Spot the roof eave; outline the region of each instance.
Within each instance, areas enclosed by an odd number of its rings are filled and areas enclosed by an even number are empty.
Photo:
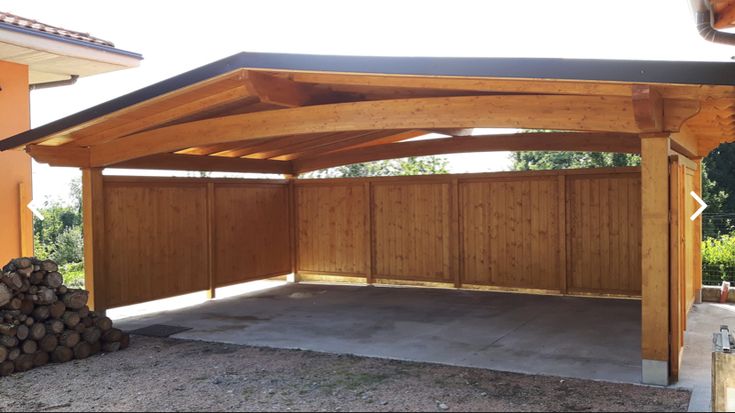
[[[85,47],[105,52],[128,57],[138,60],[142,60],[144,58],[141,54],[116,48],[101,44],[92,42],[84,41],[76,39],[43,32],[7,23],[0,22],[0,30],[6,30],[27,35],[34,36],[45,39],[73,45]]]
[[[0,141],[0,151],[17,148],[97,118],[193,84],[240,69],[395,75],[418,76],[442,76],[531,79],[594,81],[605,82],[687,84],[735,86],[735,63],[602,60],[552,59],[544,58],[458,58],[335,56],[257,53],[243,52],[184,73],[69,116]]]

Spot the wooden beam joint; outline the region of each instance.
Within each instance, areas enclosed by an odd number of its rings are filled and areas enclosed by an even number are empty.
[[[663,131],[664,127],[664,121],[663,100],[660,94],[654,89],[647,85],[633,85],[633,93],[632,97],[635,120],[637,125],[641,131],[648,132]]]

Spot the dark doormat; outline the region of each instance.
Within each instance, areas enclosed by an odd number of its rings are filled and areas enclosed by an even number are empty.
[[[164,325],[156,324],[128,332],[133,335],[140,335],[145,336],[165,338],[170,336],[176,334],[190,330],[191,328],[176,326]]]

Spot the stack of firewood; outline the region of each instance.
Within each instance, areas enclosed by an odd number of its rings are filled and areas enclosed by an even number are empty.
[[[101,352],[114,352],[129,346],[129,336],[113,326],[110,319],[89,309],[87,303],[89,295],[87,291],[65,287],[56,263],[49,260],[42,261],[35,258],[17,258],[4,266],[0,275],[0,377],[42,366],[50,362],[61,363],[76,359],[83,359]]]

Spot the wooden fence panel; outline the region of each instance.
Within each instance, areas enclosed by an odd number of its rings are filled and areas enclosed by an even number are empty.
[[[104,230],[97,233],[104,238],[103,272],[94,275],[104,287],[102,301],[106,309],[216,288],[227,285],[291,273],[290,221],[288,187],[283,181],[248,181],[205,179],[122,177],[104,177]]]
[[[559,200],[558,179],[553,177],[530,177],[515,179],[490,179],[460,184],[462,216],[463,274],[462,283],[548,290],[559,290],[562,274],[559,241]]]
[[[370,238],[365,236],[369,230],[365,212],[366,205],[369,201],[363,184],[346,184],[332,186],[313,185],[296,187],[296,196],[298,224],[297,234],[298,256],[297,260],[299,270],[309,272],[325,274],[337,274],[351,276],[367,276],[369,257],[365,252]]]
[[[453,282],[451,256],[450,182],[415,183],[408,180],[403,183],[374,183],[373,188],[373,226],[375,271],[374,278],[382,278],[404,280],[417,280],[437,282]]]
[[[206,185],[194,183],[183,183],[107,182],[104,187],[105,229],[104,272],[95,276],[104,278],[104,303],[110,308],[203,290],[207,288],[207,218]]]
[[[215,184],[214,193],[214,220],[213,224],[215,285],[217,287],[284,274],[291,273],[291,262],[288,197],[288,189],[286,185],[278,184],[233,184]]]
[[[609,175],[603,174],[576,175],[567,177],[568,214],[570,261],[569,288],[570,292],[585,292],[639,295],[641,290],[641,194],[639,173]]]

